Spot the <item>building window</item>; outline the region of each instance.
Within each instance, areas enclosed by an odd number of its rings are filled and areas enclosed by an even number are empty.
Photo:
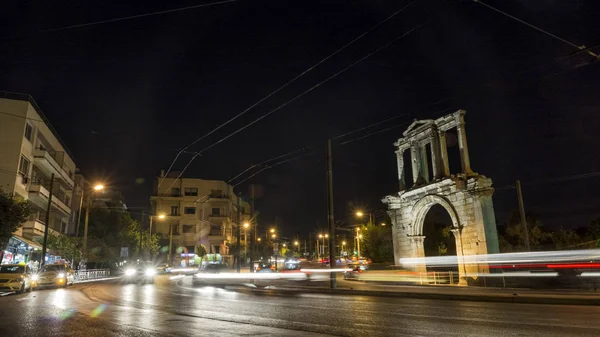
[[[171,188],[171,196],[181,196],[181,193],[180,188]]]
[[[184,210],[184,214],[196,214],[196,208],[194,207],[185,207]]]
[[[183,225],[183,230],[182,228],[183,233],[195,233],[196,231],[196,226],[194,225]]]
[[[213,250],[215,254],[220,254],[220,246],[213,246]]]
[[[173,225],[172,226],[172,234],[175,235],[179,235],[179,225],[177,224]]]
[[[25,138],[31,142],[32,141],[32,137],[33,129],[31,125],[32,124],[26,123],[25,130]]]
[[[187,253],[189,254],[193,254],[195,253],[194,248],[194,246],[186,246]]]
[[[220,209],[221,208],[212,208],[212,213],[210,214],[215,215],[219,215],[221,214]]]
[[[179,206],[171,206],[171,215],[174,216],[178,216],[179,214]]]
[[[211,190],[211,192],[210,196],[216,198],[222,198],[223,196],[223,191],[221,190]]]
[[[198,196],[198,188],[185,188],[184,190],[185,196]]]
[[[70,197],[67,195],[65,195],[65,203],[68,207],[72,206],[70,204]]]
[[[25,178],[29,175],[28,174],[30,162],[26,157],[22,155],[20,161],[19,169],[19,173]]]

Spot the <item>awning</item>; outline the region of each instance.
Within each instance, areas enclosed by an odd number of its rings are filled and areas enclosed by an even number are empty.
[[[36,242],[25,238],[17,235],[13,235],[14,238],[25,243],[30,247],[40,249],[42,249],[42,245]]]

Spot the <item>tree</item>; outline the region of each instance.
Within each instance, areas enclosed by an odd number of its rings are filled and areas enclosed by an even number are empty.
[[[26,222],[32,211],[30,206],[27,201],[13,194],[5,193],[0,188],[0,249],[4,249],[12,235],[24,222]]]
[[[524,229],[521,223],[519,212],[513,212],[499,232],[499,240],[502,252],[519,252],[528,250],[525,240]],[[545,231],[541,222],[538,217],[532,214],[526,214],[526,220],[529,237],[530,250],[540,250],[546,247],[553,245],[552,238],[552,234]]]
[[[595,246],[600,248],[600,218],[598,218],[591,221],[590,222],[588,226],[588,231],[590,235],[591,240],[592,240],[596,241]]]
[[[391,230],[389,226],[380,226],[370,223],[363,225],[360,232],[362,234],[361,245],[361,256],[365,256],[370,258],[375,262],[386,262],[393,261],[393,248],[392,237],[390,232]]]
[[[69,236],[63,235],[48,235],[47,246],[48,248],[56,250],[58,255],[62,256],[64,258],[69,259],[80,256],[81,239]]]
[[[555,248],[559,250],[564,249],[572,249],[581,244],[581,238],[574,230],[568,229],[563,229],[562,226],[559,230],[552,233],[552,241],[554,242]]]

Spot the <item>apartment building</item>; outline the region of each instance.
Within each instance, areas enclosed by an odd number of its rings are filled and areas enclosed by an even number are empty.
[[[74,175],[76,167],[71,154],[31,96],[27,95],[0,92],[0,187],[4,192],[13,193],[19,197],[30,201],[34,211],[29,220],[22,225],[14,234],[5,250],[3,262],[20,262],[29,259],[35,250],[40,249],[45,227],[49,226],[49,233],[55,235],[69,231],[73,203],[72,197],[75,186]],[[46,211],[50,202],[50,210],[46,224]],[[50,184],[52,188],[52,196],[50,200]],[[52,174],[55,180],[51,184]]]
[[[154,216],[154,232],[158,233],[165,238],[169,237],[171,229],[173,237],[173,247],[184,247],[182,254],[196,254],[197,246],[202,245],[208,254],[221,254],[225,263],[231,263],[233,258],[228,245],[236,242],[236,232],[238,224],[246,222],[250,219],[250,207],[248,202],[240,200],[241,220],[237,219],[238,203],[238,198],[235,194],[232,186],[223,181],[191,178],[184,178],[176,179],[177,175],[173,173],[166,177],[162,171],[160,176],[155,180],[154,194],[151,198],[152,208]],[[165,215],[164,219],[159,219],[157,215]]]

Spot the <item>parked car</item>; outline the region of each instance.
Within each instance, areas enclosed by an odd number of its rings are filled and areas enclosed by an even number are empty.
[[[35,285],[35,282],[33,280],[33,276],[30,269],[27,265],[10,264],[6,265],[0,265],[0,291],[15,291],[21,293],[27,291],[31,291]]]
[[[270,272],[275,272],[275,266],[268,262],[264,261],[259,261],[257,266],[255,272],[259,273]]]
[[[42,267],[40,271],[35,275],[34,274],[33,279],[38,287],[65,287],[74,284],[75,276],[73,271],[69,264],[65,263],[60,263],[56,264],[48,264]]]

